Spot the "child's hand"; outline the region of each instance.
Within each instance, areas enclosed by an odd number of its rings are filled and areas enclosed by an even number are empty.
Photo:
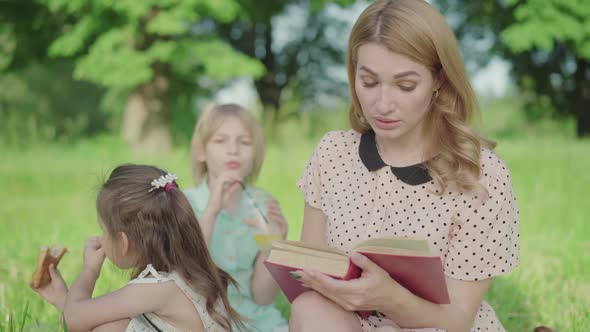
[[[278,202],[274,199],[270,199],[267,203],[268,218],[271,224],[269,230],[271,234],[280,234],[284,240],[286,237],[288,229],[288,224],[284,217],[282,213]]]
[[[210,186],[211,192],[207,206],[207,208],[212,209],[215,213],[219,213],[219,212],[227,203],[227,202],[237,190],[239,190],[241,186],[240,183],[242,180],[238,173],[233,171],[231,172],[225,172],[221,174],[217,177],[211,180]]]
[[[97,276],[100,272],[103,263],[105,259],[105,254],[99,237],[92,237],[87,239],[84,250],[84,268],[95,272]]]
[[[60,273],[52,263],[49,267],[49,272],[51,279],[50,283],[42,287],[38,288],[33,288],[30,282],[30,287],[46,301],[51,304],[55,307],[61,312],[63,312],[68,291],[68,288],[63,278]]]

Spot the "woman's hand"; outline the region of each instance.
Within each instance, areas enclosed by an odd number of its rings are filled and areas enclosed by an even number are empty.
[[[93,272],[98,276],[102,267],[102,265],[105,259],[105,253],[102,247],[101,241],[99,237],[92,237],[87,239],[84,250],[84,261],[83,263],[84,269]]]
[[[68,291],[68,288],[63,278],[60,273],[52,263],[49,267],[49,273],[51,278],[50,283],[42,287],[37,288],[33,288],[31,282],[30,286],[35,292],[45,300],[52,305],[61,312],[63,312]]]
[[[267,218],[270,222],[269,229],[270,234],[280,234],[284,240],[285,239],[288,231],[288,224],[282,213],[278,202],[274,199],[270,199],[267,203]]]
[[[299,271],[295,272],[301,276],[299,279],[305,287],[313,289],[348,311],[380,310],[387,305],[391,305],[392,302],[400,303],[404,303],[404,299],[410,294],[412,294],[390,277],[388,273],[364,256],[358,253],[353,253],[350,258],[354,264],[363,270],[360,278],[347,281],[334,279],[324,274],[317,271]]]

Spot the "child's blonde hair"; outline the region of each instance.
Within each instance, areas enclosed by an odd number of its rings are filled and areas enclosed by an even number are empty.
[[[248,183],[252,183],[256,180],[261,168],[265,153],[265,145],[263,131],[254,115],[247,109],[239,105],[230,103],[231,104],[211,104],[207,106],[200,116],[195,127],[192,139],[191,145],[192,171],[195,184],[199,184],[207,174],[207,165],[203,157],[205,153],[205,147],[212,136],[219,127],[223,124],[223,120],[232,116],[240,120],[250,133],[254,151],[253,165],[250,173],[244,180]]]

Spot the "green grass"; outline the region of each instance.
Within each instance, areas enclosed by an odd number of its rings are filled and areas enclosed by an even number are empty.
[[[0,285],[0,331],[13,331],[45,329],[59,329],[60,315],[49,305],[44,303],[27,286],[35,265],[37,247],[57,242],[66,245],[70,251],[59,266],[67,282],[71,283],[81,267],[84,239],[98,232],[94,207],[94,200],[98,186],[114,165],[125,162],[141,162],[152,163],[179,174],[181,187],[191,186],[188,147],[180,147],[169,156],[159,158],[133,155],[114,138],[103,138],[71,145],[38,145],[22,150],[0,147],[3,160],[0,164]],[[521,265],[516,271],[495,280],[487,297],[497,312],[508,331],[531,331],[535,325],[549,325],[561,331],[590,331],[590,242],[587,238],[590,234],[590,141],[576,141],[566,138],[547,139],[501,140],[498,150],[511,169],[521,213]],[[287,135],[268,147],[267,157],[258,185],[277,197],[290,224],[290,238],[297,239],[300,232],[303,202],[296,183],[317,140]],[[128,276],[108,264],[97,284],[96,295],[121,287]],[[283,298],[277,302],[284,313],[288,315],[288,307]]]

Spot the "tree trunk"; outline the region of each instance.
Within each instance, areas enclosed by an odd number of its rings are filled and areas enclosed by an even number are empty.
[[[157,154],[170,152],[171,148],[171,140],[168,125],[168,113],[166,96],[169,88],[169,82],[168,78],[161,74],[157,73],[154,79],[136,88],[128,95],[124,115],[122,127],[122,135],[126,143],[129,144],[133,151],[145,153],[152,153]]]
[[[255,81],[255,86],[262,105],[264,110],[264,120],[272,121],[276,120],[276,114],[280,108],[280,98],[282,91],[282,87],[279,87],[276,83],[274,77],[274,73],[270,71],[266,71],[268,72],[261,78]]]
[[[577,107],[577,135],[579,138],[586,137],[590,136],[590,99],[586,96],[586,100],[582,100],[583,97],[580,97],[579,105],[581,105]]]
[[[590,68],[588,60],[582,59],[578,59],[577,64],[578,67],[576,73],[576,85],[577,89],[575,106],[575,110],[577,125],[577,136],[580,138],[590,136],[590,80],[589,75]]]
[[[281,94],[285,84],[277,81],[277,68],[279,68],[276,58],[272,50],[272,22],[269,21],[264,24],[264,29],[263,36],[265,53],[261,60],[267,70],[264,76],[254,81],[256,89],[263,107],[263,119],[271,130],[274,131],[278,117],[278,113],[281,105]]]

